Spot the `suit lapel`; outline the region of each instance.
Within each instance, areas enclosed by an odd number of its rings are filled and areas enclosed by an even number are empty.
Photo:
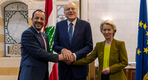
[[[70,46],[69,36],[68,31],[68,25],[67,20],[65,20],[63,26],[62,25],[63,33],[66,35],[64,35],[66,39],[66,42],[68,42],[68,46]]]
[[[104,57],[104,53],[105,41],[103,41],[101,47],[100,51],[101,49],[101,55],[102,53]]]
[[[115,50],[116,52],[116,47],[115,49],[116,45],[116,42],[114,38],[111,44],[110,52],[109,61],[110,61],[109,64],[110,66],[112,62],[111,62],[114,57],[114,55],[113,57]]]
[[[103,41],[98,48],[98,56],[101,67],[103,70],[103,63],[104,57],[104,53],[105,41]]]
[[[112,53],[113,53],[115,49],[115,41],[114,38],[111,44],[110,53],[110,57]]]
[[[71,44],[72,42],[71,46],[72,45],[76,38],[78,34],[81,27],[80,24],[81,21],[77,18],[77,20],[75,26],[74,25],[75,28],[72,39],[72,40]]]
[[[111,44],[110,50],[110,54],[112,54],[113,53],[115,49],[114,50],[115,46],[115,40],[114,38]],[[102,46],[100,50],[101,50],[101,53],[102,51],[104,55],[104,53],[105,41],[104,41],[101,46]]]
[[[100,54],[102,58],[102,62],[103,61],[104,55],[104,53],[105,41],[103,41],[100,47],[101,53]]]
[[[50,45],[46,43],[48,42],[46,41],[48,41],[46,37],[44,32],[42,32],[43,37],[45,42],[44,48],[47,52],[47,45]],[[46,45],[46,49],[45,47]]]
[[[34,34],[39,42],[40,46],[44,49],[44,44],[42,40],[42,39],[39,34],[33,27],[34,26],[31,26],[31,30]]]
[[[47,41],[48,43],[47,38],[48,37],[46,37],[44,32],[42,32],[42,34],[45,40],[47,46]]]

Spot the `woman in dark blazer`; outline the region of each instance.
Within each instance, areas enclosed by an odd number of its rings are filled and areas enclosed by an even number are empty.
[[[125,75],[123,71],[123,68],[127,66],[128,64],[127,52],[125,47],[125,43],[122,41],[117,40],[113,38],[115,34],[116,30],[116,26],[112,21],[108,20],[104,21],[103,21],[100,26],[101,33],[102,33],[105,39],[105,41],[100,42],[96,43],[96,45],[94,49],[90,55],[88,57],[80,59],[80,60],[73,62],[73,65],[84,65],[88,64],[92,62],[98,57],[99,65],[98,69],[97,80],[127,80]]]

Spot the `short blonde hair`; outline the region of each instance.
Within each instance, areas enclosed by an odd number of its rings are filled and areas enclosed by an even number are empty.
[[[106,21],[102,21],[102,23],[100,25],[100,30],[102,33],[103,26],[104,24],[109,25],[111,26],[114,31],[113,37],[116,32],[117,31],[116,26],[111,20],[104,20]]]

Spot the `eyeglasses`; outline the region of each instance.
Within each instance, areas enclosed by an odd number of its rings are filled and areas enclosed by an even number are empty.
[[[73,10],[73,11],[77,9],[75,8],[68,8],[64,10],[67,11]]]

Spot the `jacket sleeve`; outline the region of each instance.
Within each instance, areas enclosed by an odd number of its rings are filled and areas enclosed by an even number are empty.
[[[114,73],[121,70],[128,65],[128,61],[126,48],[125,47],[125,43],[123,41],[119,43],[121,44],[118,45],[119,49],[118,47],[119,51],[119,63],[117,63],[109,67],[112,74],[113,73]]]
[[[78,60],[73,62],[73,65],[86,65],[92,62],[96,59],[98,55],[97,54],[97,44],[95,48],[88,57],[84,58]]]
[[[54,62],[58,62],[58,55],[57,54],[53,54],[49,52],[46,51],[40,47],[39,42],[35,36],[36,35],[32,33],[34,32],[28,31],[24,31],[26,32],[23,32],[21,40],[21,47],[23,47],[22,52],[24,52],[24,54],[27,53],[28,55],[28,53],[32,55],[34,58],[42,60]]]

